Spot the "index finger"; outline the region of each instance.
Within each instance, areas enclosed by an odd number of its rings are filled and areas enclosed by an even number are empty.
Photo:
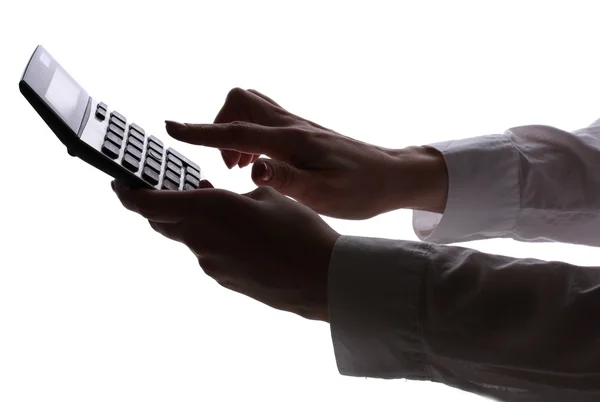
[[[202,124],[183,124],[166,120],[166,131],[175,139],[192,144],[218,148],[222,150],[231,150],[254,154],[263,154],[288,162],[298,150],[298,139],[302,135],[300,131],[294,128],[286,127],[276,127],[264,126],[252,123],[235,121],[230,123]]]

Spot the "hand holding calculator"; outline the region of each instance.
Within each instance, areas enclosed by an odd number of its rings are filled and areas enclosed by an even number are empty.
[[[111,109],[104,103],[93,99],[60,65],[42,46],[38,46],[29,61],[19,85],[21,92],[57,136],[66,146],[70,155],[76,156],[129,186],[153,189],[184,190],[198,189],[201,178],[201,171],[198,165],[172,148],[166,148],[162,141],[155,136],[149,135],[139,125],[129,121],[123,114]]]

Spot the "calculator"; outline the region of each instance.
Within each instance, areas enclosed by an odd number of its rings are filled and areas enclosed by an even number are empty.
[[[46,123],[66,147],[70,156],[76,156],[129,186],[139,188],[177,190],[193,190],[199,187],[201,172],[199,165],[172,148],[168,147],[158,138],[149,134],[139,125],[131,121],[123,114],[109,107],[106,103],[93,99],[61,66],[42,46],[38,46],[29,60],[19,84],[20,91]]]

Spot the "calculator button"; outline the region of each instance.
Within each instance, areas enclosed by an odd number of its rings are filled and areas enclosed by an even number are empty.
[[[161,163],[156,161],[155,160],[151,158],[147,158],[145,162],[145,165],[150,167],[157,172],[157,173],[161,171]]]
[[[180,160],[186,163],[187,165],[187,158],[185,157],[177,151],[172,148],[169,148],[168,151],[170,153],[175,157]]]
[[[95,114],[96,118],[101,121],[103,121],[104,120],[106,116],[106,112],[105,112],[100,109],[98,109]]]
[[[137,160],[141,160],[141,155],[142,155],[141,151],[130,145],[127,145],[126,150],[126,152],[130,154]]]
[[[184,188],[182,189],[187,190],[194,190],[197,188],[193,186],[193,185],[189,183],[185,183]]]
[[[189,166],[188,166],[186,170],[186,174],[187,173],[197,178],[198,180],[200,177],[200,172],[197,170]]]
[[[115,125],[124,131],[126,126],[127,125],[120,120],[113,117],[111,117],[109,121],[109,124],[111,124]]]
[[[171,153],[173,155],[180,160],[187,166],[191,167],[199,172],[200,170],[199,166],[181,154],[177,151],[171,148],[169,148],[167,152]]]
[[[165,178],[166,178],[178,184],[180,183],[180,176],[169,170],[166,170],[165,173]]]
[[[136,148],[141,151],[143,148],[143,143],[139,140],[137,138],[133,137],[130,135],[128,138],[128,143]]]
[[[102,121],[105,119],[107,110],[106,109],[106,105],[102,103],[99,103],[96,110],[95,115],[98,120]]]
[[[115,145],[109,141],[105,141],[101,149],[104,154],[105,154],[110,157],[110,158],[115,159],[119,156],[120,149]]]
[[[126,153],[123,158],[122,162],[123,166],[132,171],[136,173],[139,168],[139,161],[134,158],[131,154],[127,153]]]
[[[145,139],[145,135],[134,130],[130,127],[129,134],[130,137],[135,138],[141,142],[143,143]]]
[[[179,190],[179,184],[176,183],[166,178],[165,178],[162,185],[163,189],[174,190]]]
[[[183,160],[187,159],[184,156],[177,151],[172,148],[170,148],[166,151],[168,152],[177,158],[183,161]]]
[[[134,123],[131,123],[130,125],[130,129],[134,130],[141,134],[143,136],[145,134],[145,130],[141,128],[141,127]]]
[[[115,118],[119,120],[123,123],[126,123],[126,118],[122,115],[119,113],[115,111],[114,110],[111,114],[111,118]]]
[[[124,131],[125,130],[113,124],[109,124],[107,132],[108,131],[109,131],[122,138],[123,138]]]
[[[152,184],[155,185],[157,184],[159,180],[159,176],[157,172],[149,167],[147,165],[144,169],[142,173],[142,177],[147,181]]]
[[[162,159],[162,153],[159,153],[154,150],[150,148],[147,151],[147,156],[151,158],[153,158],[158,161],[161,161]]]
[[[156,143],[151,141],[151,138],[153,137],[149,137],[148,141],[148,145],[150,149],[151,149],[158,153],[162,154],[163,148],[161,145],[156,144]]]
[[[116,145],[119,149],[121,147],[122,143],[122,138],[121,138],[114,134],[110,132],[108,132],[105,138],[105,140],[109,141]]]
[[[181,167],[178,166],[172,162],[168,160],[166,165],[166,169],[171,171],[175,173],[175,174],[179,176],[181,172]]]
[[[167,160],[173,164],[181,168],[183,165],[182,161],[171,153],[168,153],[167,156]],[[168,150],[167,152],[169,152]]]
[[[195,177],[188,174],[185,177],[185,182],[190,184],[194,186],[196,189],[199,185],[199,180]]]
[[[163,146],[163,145],[162,141],[157,138],[153,136],[150,136],[148,139],[149,143],[153,143],[157,145],[156,146],[162,150]]]
[[[197,164],[188,159],[187,161],[188,163],[188,169],[192,169],[193,171],[198,172],[198,176],[199,176],[200,168]]]

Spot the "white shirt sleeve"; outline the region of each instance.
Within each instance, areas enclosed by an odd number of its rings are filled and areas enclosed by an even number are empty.
[[[449,187],[446,208],[443,214],[415,211],[413,217],[414,231],[421,240],[437,243],[461,242],[496,237],[507,237],[523,241],[553,241],[600,246],[600,157],[600,119],[588,127],[572,133],[548,126],[523,126],[510,129],[503,134],[485,136],[431,144],[444,155],[448,171]]]

